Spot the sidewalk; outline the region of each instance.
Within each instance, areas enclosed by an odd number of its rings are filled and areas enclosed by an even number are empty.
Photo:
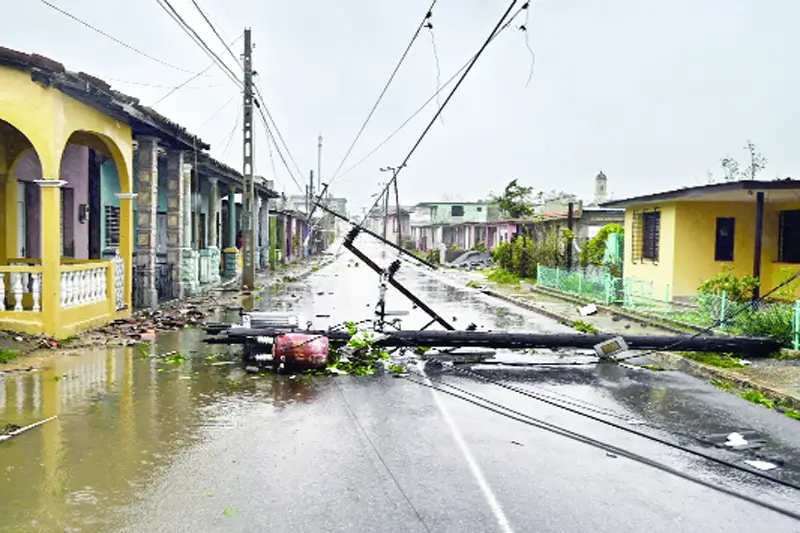
[[[627,310],[620,310],[624,315],[598,307],[598,313],[588,316],[581,316],[577,308],[586,304],[568,295],[556,297],[550,290],[546,293],[528,285],[495,283],[488,281],[484,273],[441,268],[440,273],[453,281],[465,286],[471,281],[479,283],[481,292],[546,316],[568,325],[581,321],[594,327],[598,332],[622,335],[642,334],[656,335],[671,334],[677,331],[693,334],[664,324],[653,324],[648,317],[635,315]],[[788,359],[765,359],[749,361],[750,365],[739,368],[721,368],[690,359],[674,352],[662,352],[637,360],[632,360],[631,364],[664,370],[677,370],[710,381],[726,390],[738,393],[744,390],[753,389],[762,393],[770,400],[796,410],[800,408],[800,357],[787,351]]]

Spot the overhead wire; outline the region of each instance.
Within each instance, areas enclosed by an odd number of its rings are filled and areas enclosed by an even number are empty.
[[[92,30],[122,46],[141,55],[150,60],[176,70],[192,74],[192,70],[186,69],[164,61],[141,50],[125,42],[94,26],[61,8],[45,0],[39,0],[44,4],[53,9]]]
[[[227,153],[231,143],[233,136],[237,129],[239,122],[241,118],[242,112],[243,111],[239,110],[233,127],[229,135],[223,152],[222,157],[225,157]]]
[[[271,114],[259,87],[258,83],[254,83],[254,90],[260,104],[259,109],[263,107],[267,117],[272,124],[274,130],[285,149],[289,158],[298,174],[302,176],[303,174],[296,162],[276,122]]]
[[[437,106],[441,108],[441,103],[439,97],[441,86],[441,72],[438,53],[433,26],[429,19],[425,26],[429,31],[432,47],[432,51],[434,56],[436,69],[436,81],[437,89],[436,93],[437,102]],[[444,125],[443,116],[440,116],[441,123]]]
[[[474,55],[460,68],[432,95],[413,113],[399,126],[374,148],[358,161],[358,162],[341,174],[341,176],[347,175],[362,164],[373,155],[415,118],[447,87],[468,67],[477,54]],[[500,28],[496,34],[492,36],[492,41],[509,27],[522,10],[521,7],[510,20]]]
[[[490,34],[472,59],[455,85],[443,103],[422,133],[412,147],[401,164],[397,168],[392,177],[387,183],[380,194],[384,194],[397,178],[399,174],[405,167],[432,127],[461,85],[480,57],[486,49],[502,26],[519,0],[512,0],[510,4]],[[362,222],[359,226],[363,225],[369,215],[377,205],[379,200],[376,200],[370,209],[368,209]]]
[[[679,444],[658,436],[639,431],[633,428],[599,417],[569,406],[566,401],[560,400],[556,401],[542,396],[484,376],[463,368],[453,367],[453,371],[466,374],[482,381],[553,406],[625,432],[630,433],[677,450],[694,455],[718,464],[759,477],[784,486],[800,491],[800,485],[780,479],[760,471],[749,468]]]
[[[215,118],[232,102],[236,95],[232,96],[219,108],[206,120],[198,127],[198,129],[202,128],[210,122]]]
[[[212,60],[212,62],[206,68],[199,72],[193,75],[180,84],[171,88],[172,89],[150,106],[152,107],[160,103],[173,94],[179,90],[183,88],[189,83],[198,77],[202,75],[216,65],[216,62]],[[238,41],[243,36],[241,35],[235,39],[231,43],[231,45]]]
[[[526,11],[525,21],[518,29],[524,33],[525,42],[527,49],[531,57],[531,61],[530,65],[529,74],[526,82],[525,87],[528,87],[532,79],[535,63],[535,54],[532,49],[530,45],[528,26],[529,24],[530,7],[528,1],[523,7]]]
[[[425,15],[415,31],[411,39],[396,65],[378,97],[345,154],[332,175],[329,185],[337,178],[338,174],[358,141],[363,133],[401,67],[424,25],[432,15],[432,12],[438,0],[433,0]]]
[[[231,69],[221,59],[209,46],[197,32],[189,25],[172,5],[169,0],[155,0],[159,5],[198,46],[213,60],[222,71],[235,85],[241,89],[243,87],[243,83]]]
[[[219,57],[199,35],[183,18],[172,5],[169,0],[156,0],[159,4],[176,22],[181,28],[214,62],[240,89],[243,89],[243,83],[224,61]],[[302,193],[302,189],[287,163],[279,146],[275,140],[263,111],[256,101],[254,102],[257,113],[266,129],[268,138],[274,143],[280,157],[288,171],[292,180]],[[232,55],[234,54],[226,44],[226,49]],[[277,130],[277,126],[273,121],[273,126]],[[284,143],[288,153],[288,146]],[[256,92],[260,94],[257,87]],[[203,19],[208,19],[205,15]],[[211,20],[206,20],[210,24]],[[215,30],[215,34],[219,35]]]
[[[236,64],[243,69],[243,66],[240,61],[230,48],[225,39],[223,38],[209,18],[200,6],[196,0],[191,0],[192,3],[197,10],[216,36],[220,41],[226,49],[233,59]]]
[[[761,500],[726,487],[689,474],[644,456],[584,435],[534,417],[490,400],[461,388],[423,374],[425,381],[413,379],[408,376],[403,377],[408,381],[441,392],[518,422],[583,443],[615,455],[624,457],[711,489],[737,498],[800,521],[800,513],[795,512],[766,501]],[[434,386],[434,381],[441,383],[444,387]]]
[[[118,83],[154,88],[174,89],[179,86],[160,84],[154,84],[134,81],[105,76],[104,80],[114,81]],[[224,83],[186,87],[184,88],[189,90],[196,89],[203,89],[219,87],[227,84],[227,82]]]

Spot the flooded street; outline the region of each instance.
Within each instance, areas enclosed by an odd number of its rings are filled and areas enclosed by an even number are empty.
[[[96,350],[52,359],[45,371],[0,376],[0,421],[23,426],[55,415],[59,418],[0,444],[0,532],[201,532],[423,531],[446,532],[711,532],[800,532],[800,521],[585,444],[514,421],[430,387],[450,385],[545,421],[642,455],[716,484],[800,513],[800,493],[566,411],[565,406],[741,464],[751,455],[713,447],[698,440],[709,434],[753,430],[766,442],[754,453],[783,464],[769,474],[800,485],[800,433],[797,422],[682,374],[597,365],[585,352],[497,353],[498,361],[585,363],[581,365],[524,367],[479,365],[468,372],[445,370],[406,380],[392,375],[321,377],[245,373],[236,348],[203,343],[203,330],[187,329],[159,335],[155,346]],[[251,302],[256,308],[300,311],[317,327],[370,318],[377,295],[377,275],[345,254],[304,281],[281,284]],[[473,322],[479,330],[572,331],[551,320],[441,279],[404,262],[397,278],[461,330]],[[393,290],[389,292],[387,310],[411,312],[402,322],[403,329],[421,328],[429,319]],[[187,361],[171,363],[149,355],[179,350]],[[368,253],[384,266],[395,257],[367,244]],[[485,377],[518,390],[506,388],[480,379]],[[216,319],[237,320],[236,312]]]

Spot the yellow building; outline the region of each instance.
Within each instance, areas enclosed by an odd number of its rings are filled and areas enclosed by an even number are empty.
[[[751,275],[761,280],[760,294],[766,293],[800,268],[800,181],[787,179],[772,181],[738,181],[687,188],[608,202],[603,207],[625,208],[624,277],[653,282],[653,297],[680,300],[694,295],[702,282],[716,275],[727,265],[736,276]]]
[[[71,72],[53,60],[0,47],[0,329],[62,338],[130,314],[132,305],[134,243],[148,247],[156,218],[144,210],[154,203],[155,182],[139,200],[138,215],[134,222],[134,201],[143,184],[151,184],[153,167],[141,164],[135,185],[133,173],[134,143],[138,139],[155,139],[175,150],[203,149],[209,146],[132,98],[111,89],[104,81],[82,73]],[[96,213],[90,213],[89,189],[99,181],[100,166],[111,166],[119,181],[114,217],[101,217],[99,205]],[[100,218],[106,226],[113,219],[113,230],[102,228],[114,237],[112,252],[100,254]],[[155,151],[156,141],[148,143]],[[90,246],[90,235],[96,245]]]

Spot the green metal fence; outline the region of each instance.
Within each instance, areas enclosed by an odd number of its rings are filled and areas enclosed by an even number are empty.
[[[733,334],[752,336],[767,336],[777,338],[786,346],[791,346],[796,350],[800,349],[800,301],[792,303],[764,302],[754,305],[750,302],[738,302],[730,300],[725,292],[718,294],[699,293],[688,303],[673,302],[668,284],[663,294],[656,294],[653,281],[630,278],[616,278],[607,273],[595,272],[568,271],[564,269],[544,267],[540,265],[537,269],[537,285],[557,291],[571,294],[607,305],[614,304],[647,314],[701,327],[710,327]]]

